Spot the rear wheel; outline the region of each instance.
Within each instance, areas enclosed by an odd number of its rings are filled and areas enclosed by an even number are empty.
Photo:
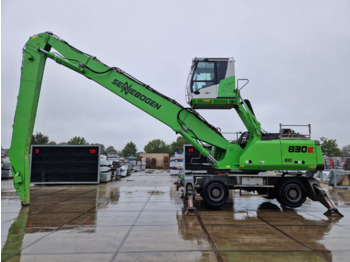
[[[204,201],[209,205],[213,207],[218,207],[223,205],[227,201],[229,194],[228,190],[225,184],[221,181],[217,179],[210,178],[205,181],[204,184],[202,192],[202,196]]]
[[[299,207],[305,202],[306,198],[306,193],[304,187],[300,181],[296,179],[286,179],[281,182],[278,186],[277,191],[277,199],[279,203],[285,206],[293,208]]]

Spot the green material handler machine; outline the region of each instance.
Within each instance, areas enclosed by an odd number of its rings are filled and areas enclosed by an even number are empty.
[[[199,173],[187,172],[180,176],[179,185],[183,186],[185,198],[193,198],[197,191],[208,205],[216,207],[224,204],[227,200],[229,189],[253,190],[268,198],[276,198],[282,205],[293,208],[301,206],[307,197],[320,202],[328,208],[327,214],[334,215],[340,214],[331,202],[317,180],[307,174],[322,170],[324,166],[320,143],[305,136],[298,138],[290,130],[281,129],[280,133],[272,134],[263,132],[249,101],[241,97],[241,88],[236,87],[241,80],[235,78],[233,58],[194,58],[186,86],[186,97],[190,107],[186,109],[174,100],[158,92],[117,67],[110,67],[104,64],[95,57],[79,50],[52,33],[47,32],[30,37],[23,50],[23,61],[20,86],[14,123],[11,146],[9,153],[14,179],[14,185],[23,205],[30,204],[30,147],[45,65],[48,58],[96,82],[170,127],[175,132],[186,138],[208,161],[215,171],[211,173],[205,172]],[[236,142],[232,143],[225,138],[218,129],[210,125],[195,109],[235,109],[247,129]]]

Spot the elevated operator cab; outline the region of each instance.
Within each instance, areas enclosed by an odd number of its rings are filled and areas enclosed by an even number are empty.
[[[236,98],[235,87],[236,89],[235,80],[235,71],[234,64],[235,60],[232,58],[194,58],[188,78],[186,89],[186,99],[188,104],[193,108],[200,109],[228,109],[232,108],[232,104],[228,100]]]

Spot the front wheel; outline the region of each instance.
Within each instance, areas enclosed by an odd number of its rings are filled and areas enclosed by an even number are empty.
[[[300,181],[296,179],[286,179],[281,182],[278,186],[277,191],[277,198],[278,202],[284,206],[285,206],[293,208],[299,207],[305,202],[306,198],[306,193],[304,187]]]
[[[207,179],[204,183],[202,194],[203,200],[209,205],[213,207],[219,207],[225,204],[229,196],[229,194],[228,190],[226,186],[222,181],[215,179],[210,178],[212,179]]]

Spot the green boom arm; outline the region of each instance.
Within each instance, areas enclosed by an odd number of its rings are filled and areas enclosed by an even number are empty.
[[[222,151],[226,151],[230,144],[217,130],[203,119],[195,110],[184,108],[175,101],[159,93],[116,67],[110,67],[100,62],[97,58],[80,51],[51,33],[41,33],[30,38],[23,49],[23,60],[20,86],[14,123],[11,147],[9,152],[14,179],[14,185],[23,205],[29,204],[30,166],[29,153],[41,86],[46,59],[48,57],[96,82],[167,125],[190,141],[203,155],[208,157],[215,165],[219,164],[202,145],[200,141],[210,144]],[[53,47],[57,52],[50,52]]]

